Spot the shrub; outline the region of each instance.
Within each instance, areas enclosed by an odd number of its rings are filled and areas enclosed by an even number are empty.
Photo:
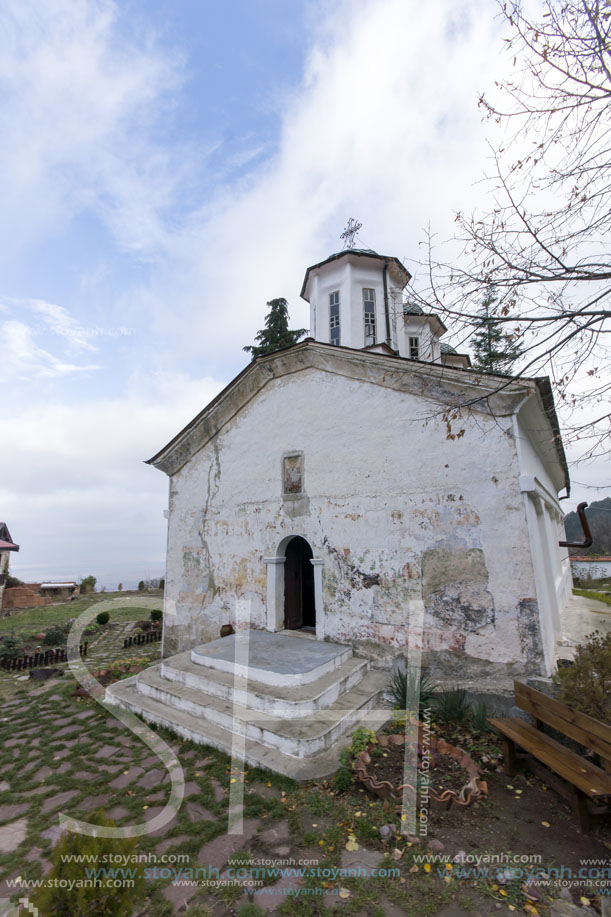
[[[150,614],[150,617],[153,622],[161,622],[163,617],[162,611],[158,609],[153,609]]]
[[[356,729],[352,736],[352,742],[349,748],[349,752],[352,758],[356,758],[361,752],[366,750],[371,745],[377,744],[377,737],[375,732],[366,728],[361,726]]]
[[[96,617],[96,620],[99,625],[106,625],[108,622],[110,617],[109,612],[105,611],[99,612]]]
[[[356,729],[352,736],[352,742],[350,746],[342,751],[340,755],[340,766],[334,777],[334,787],[337,792],[344,793],[351,785],[353,774],[353,767],[354,761],[359,754],[364,751],[371,745],[377,745],[377,739],[376,733],[361,726]]]
[[[53,866],[46,883],[30,900],[47,917],[67,917],[71,915],[90,915],[94,917],[131,917],[137,903],[143,896],[145,887],[142,867],[135,863],[137,848],[137,839],[117,839],[87,836],[68,831],[58,841],[51,855]],[[83,887],[83,861],[101,863],[111,856],[120,855],[129,866],[133,887],[125,883],[117,887],[115,878],[99,877],[99,883],[92,883],[92,887]],[[108,827],[115,827],[113,822],[98,812],[93,815],[93,823]]]
[[[160,590],[164,590],[165,586],[165,578],[161,578],[159,581],[159,588]]]
[[[18,578],[10,574],[7,574],[6,583],[6,587],[9,588],[24,585],[24,582]]]
[[[474,729],[481,733],[488,731],[490,728],[487,721],[488,717],[488,711],[487,704],[483,701],[478,701],[473,707],[471,713]]]
[[[421,674],[416,670],[403,670],[399,669],[393,675],[387,691],[390,696],[390,703],[395,709],[406,710],[407,704],[414,698],[418,697],[420,708],[428,706],[436,689],[435,685],[425,674]]]
[[[467,693],[465,689],[458,687],[442,691],[435,695],[435,700],[434,704],[436,716],[439,721],[448,725],[464,723],[469,715],[469,706],[467,700]]]
[[[144,581],[140,581],[138,584],[138,590],[140,591],[144,591],[145,589],[145,585]]]
[[[82,579],[80,583],[80,590],[82,594],[93,593],[95,590],[95,586],[97,581],[96,577],[90,575]]]
[[[150,620],[144,619],[136,623],[136,627],[146,632],[150,631],[152,628],[152,624]]]
[[[48,646],[59,646],[65,642],[65,633],[61,628],[57,627],[48,631],[45,635],[43,643]]]
[[[559,668],[553,677],[554,682],[557,686],[560,700],[579,711],[607,723],[611,722],[611,633],[605,634],[596,631],[586,637],[586,642],[577,646],[573,665]]]
[[[0,658],[5,659],[15,658],[23,655],[24,650],[23,645],[20,640],[12,636],[5,636],[0,643]]]

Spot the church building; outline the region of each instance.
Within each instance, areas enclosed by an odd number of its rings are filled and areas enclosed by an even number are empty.
[[[169,476],[168,536],[163,656],[167,657],[219,638],[222,625],[243,626],[259,631],[309,634],[316,640],[346,645],[379,668],[389,668],[417,636],[424,650],[423,663],[434,675],[451,679],[547,675],[553,670],[572,579],[567,551],[558,545],[564,536],[559,495],[569,495],[569,478],[548,378],[505,377],[473,371],[468,358],[442,342],[447,329],[439,317],[411,303],[406,288],[411,275],[397,258],[349,247],[306,270],[301,295],[310,305],[310,338],[252,361],[212,402],[148,462]]]

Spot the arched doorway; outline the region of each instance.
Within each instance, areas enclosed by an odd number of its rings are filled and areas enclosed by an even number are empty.
[[[316,625],[314,581],[314,569],[312,563],[313,553],[307,541],[300,536],[296,536],[288,542],[285,552],[284,577],[284,628],[289,629],[301,629],[315,631]]]

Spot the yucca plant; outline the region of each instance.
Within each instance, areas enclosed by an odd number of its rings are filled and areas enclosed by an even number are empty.
[[[469,705],[467,701],[467,693],[465,689],[456,686],[456,687],[444,690],[435,694],[435,713],[438,720],[448,725],[455,724],[463,724],[468,717],[470,712]]]
[[[473,705],[471,713],[472,720],[475,730],[481,733],[487,732],[490,728],[487,721],[488,717],[488,711],[487,704],[483,701],[479,701]]]
[[[389,705],[396,709],[405,710],[417,700],[420,709],[428,706],[437,686],[426,675],[416,670],[406,670],[398,669],[392,676],[387,692],[389,699]]]

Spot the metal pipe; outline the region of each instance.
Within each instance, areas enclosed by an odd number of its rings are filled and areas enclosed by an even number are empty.
[[[386,333],[386,342],[389,347],[392,347],[391,339],[390,318],[389,311],[388,294],[387,277],[389,261],[385,259],[383,271],[384,309],[385,307]]]
[[[582,542],[569,542],[563,541],[559,542],[559,546],[570,548],[589,548],[592,544],[593,540],[588,522],[585,513],[585,509],[589,504],[586,502],[581,502],[577,508],[577,512],[583,531],[585,540]]]

